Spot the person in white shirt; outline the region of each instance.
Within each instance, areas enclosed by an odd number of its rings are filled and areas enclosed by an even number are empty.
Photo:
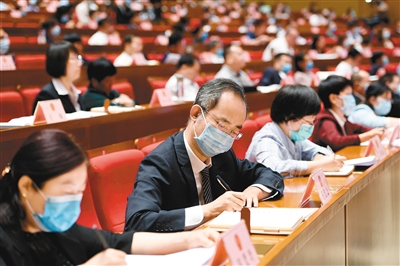
[[[283,37],[277,38],[271,41],[265,49],[262,56],[262,60],[265,61],[271,61],[275,55],[276,55],[280,53],[285,53],[289,54],[293,56],[294,54],[294,47],[296,43],[296,40],[299,35],[299,33],[296,29],[292,28],[288,28],[285,36]]]
[[[121,41],[117,32],[115,32],[113,27],[110,22],[108,18],[107,18],[100,20],[98,23],[98,31],[91,36],[88,42],[89,45],[96,46],[109,45],[107,44],[116,45],[120,45]]]
[[[168,50],[164,55],[161,61],[162,63],[167,64],[177,64],[181,56],[184,52],[186,49],[186,43],[182,33],[177,31],[174,31],[169,38],[168,49]]]
[[[115,59],[114,64],[115,67],[127,66],[136,65],[147,65],[148,61],[142,52],[143,47],[142,40],[141,38],[133,35],[127,35],[124,39],[124,49],[122,53]]]
[[[350,79],[352,74],[355,72],[359,71],[358,65],[359,66],[363,57],[361,53],[354,47],[353,47],[349,50],[347,58],[339,63],[334,71],[338,73],[337,74],[347,78],[348,79]]]
[[[170,78],[166,84],[165,88],[171,92],[173,102],[179,100],[178,95],[178,79],[182,77],[183,89],[183,101],[194,101],[195,98],[199,89],[199,85],[195,81],[195,77],[199,76],[200,68],[200,64],[197,58],[190,54],[184,54],[178,62],[176,67],[177,69],[176,73],[172,76]]]
[[[210,41],[207,45],[208,51],[204,52],[203,52],[199,55],[200,61],[204,64],[220,64],[224,63],[224,56],[223,58],[224,51],[222,43],[218,40],[212,40],[214,41]]]
[[[84,26],[88,24],[90,20],[89,12],[90,10],[90,5],[91,5],[88,0],[83,0],[82,2],[78,4],[75,8],[75,12],[78,19],[79,24],[82,26]],[[97,7],[97,5],[93,3],[92,5],[96,7]]]
[[[241,69],[245,67],[246,63],[244,59],[243,50],[240,46],[236,45],[233,45],[225,47],[224,52],[225,63],[219,71],[215,76],[215,78],[226,78],[231,80],[242,86],[254,86],[254,83],[250,79],[248,75]]]

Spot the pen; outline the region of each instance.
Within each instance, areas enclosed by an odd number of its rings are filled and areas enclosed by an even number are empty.
[[[335,154],[330,146],[328,144],[327,148],[331,153],[332,151],[333,159],[335,159]]]
[[[104,250],[109,248],[109,247],[104,238],[97,229],[97,226],[96,225],[92,225],[94,226],[92,227],[97,238],[102,245],[104,249]]]
[[[227,191],[232,191],[232,190],[226,182],[218,175],[216,176],[217,180],[222,187]]]

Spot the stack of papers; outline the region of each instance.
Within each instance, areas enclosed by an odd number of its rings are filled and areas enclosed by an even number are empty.
[[[382,146],[387,147],[388,147],[390,139],[386,138],[381,141],[382,145]],[[393,146],[396,147],[400,147],[400,139],[395,139],[392,143]],[[365,142],[360,143],[360,146],[368,146],[370,142],[369,141],[365,141]]]
[[[257,86],[256,90],[262,93],[267,93],[275,91],[277,91],[282,87],[278,84],[272,84],[274,85],[264,86]]]
[[[317,208],[250,208],[250,215],[251,233],[264,234],[270,234],[287,235],[294,231],[300,224],[316,211],[319,209]],[[218,216],[208,224],[209,227],[220,231],[225,231],[240,222],[241,212],[227,212],[225,211]]]
[[[147,265],[180,266],[188,266],[186,265],[199,266],[206,265],[208,261],[212,258],[215,252],[215,246],[210,248],[197,248],[175,253],[170,254],[166,255],[127,255],[126,258],[127,265]]]
[[[363,166],[370,166],[375,164],[376,162],[376,157],[374,156],[367,156],[369,157],[365,157],[348,160],[344,161],[344,165]]]
[[[137,105],[133,107],[111,106],[108,107],[108,112],[113,114],[118,113],[127,112],[144,109],[144,107],[139,105]],[[106,113],[104,107],[95,107],[90,109],[91,112],[97,112]]]
[[[325,176],[346,176],[350,175],[353,171],[354,169],[354,165],[344,165],[339,171],[335,172],[326,172],[324,171]]]

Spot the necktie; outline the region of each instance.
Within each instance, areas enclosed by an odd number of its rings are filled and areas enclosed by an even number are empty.
[[[206,167],[200,172],[202,176],[202,187],[203,191],[204,203],[206,204],[212,201],[212,196],[210,182],[209,173],[209,169],[210,168]]]

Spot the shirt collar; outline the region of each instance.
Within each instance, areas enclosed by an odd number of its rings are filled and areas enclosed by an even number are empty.
[[[206,164],[199,159],[194,153],[186,140],[185,131],[183,135],[185,147],[187,151],[192,168],[193,172],[196,174],[201,172],[205,167],[209,167],[209,169],[212,165],[211,159],[210,157],[209,162],[210,163]]]
[[[61,81],[60,79],[53,78],[52,81],[53,84],[56,91],[57,91],[58,95],[69,95],[69,91],[65,87]],[[78,96],[81,92],[80,90],[76,89],[76,88],[71,82],[71,87],[75,95]]]
[[[231,73],[231,75],[239,78],[241,75],[241,71],[239,70],[238,72],[234,72],[228,65],[224,64],[223,66],[227,71]]]
[[[336,113],[331,109],[329,109],[329,110],[337,121],[342,128],[344,127],[346,120],[342,120],[338,114]]]

